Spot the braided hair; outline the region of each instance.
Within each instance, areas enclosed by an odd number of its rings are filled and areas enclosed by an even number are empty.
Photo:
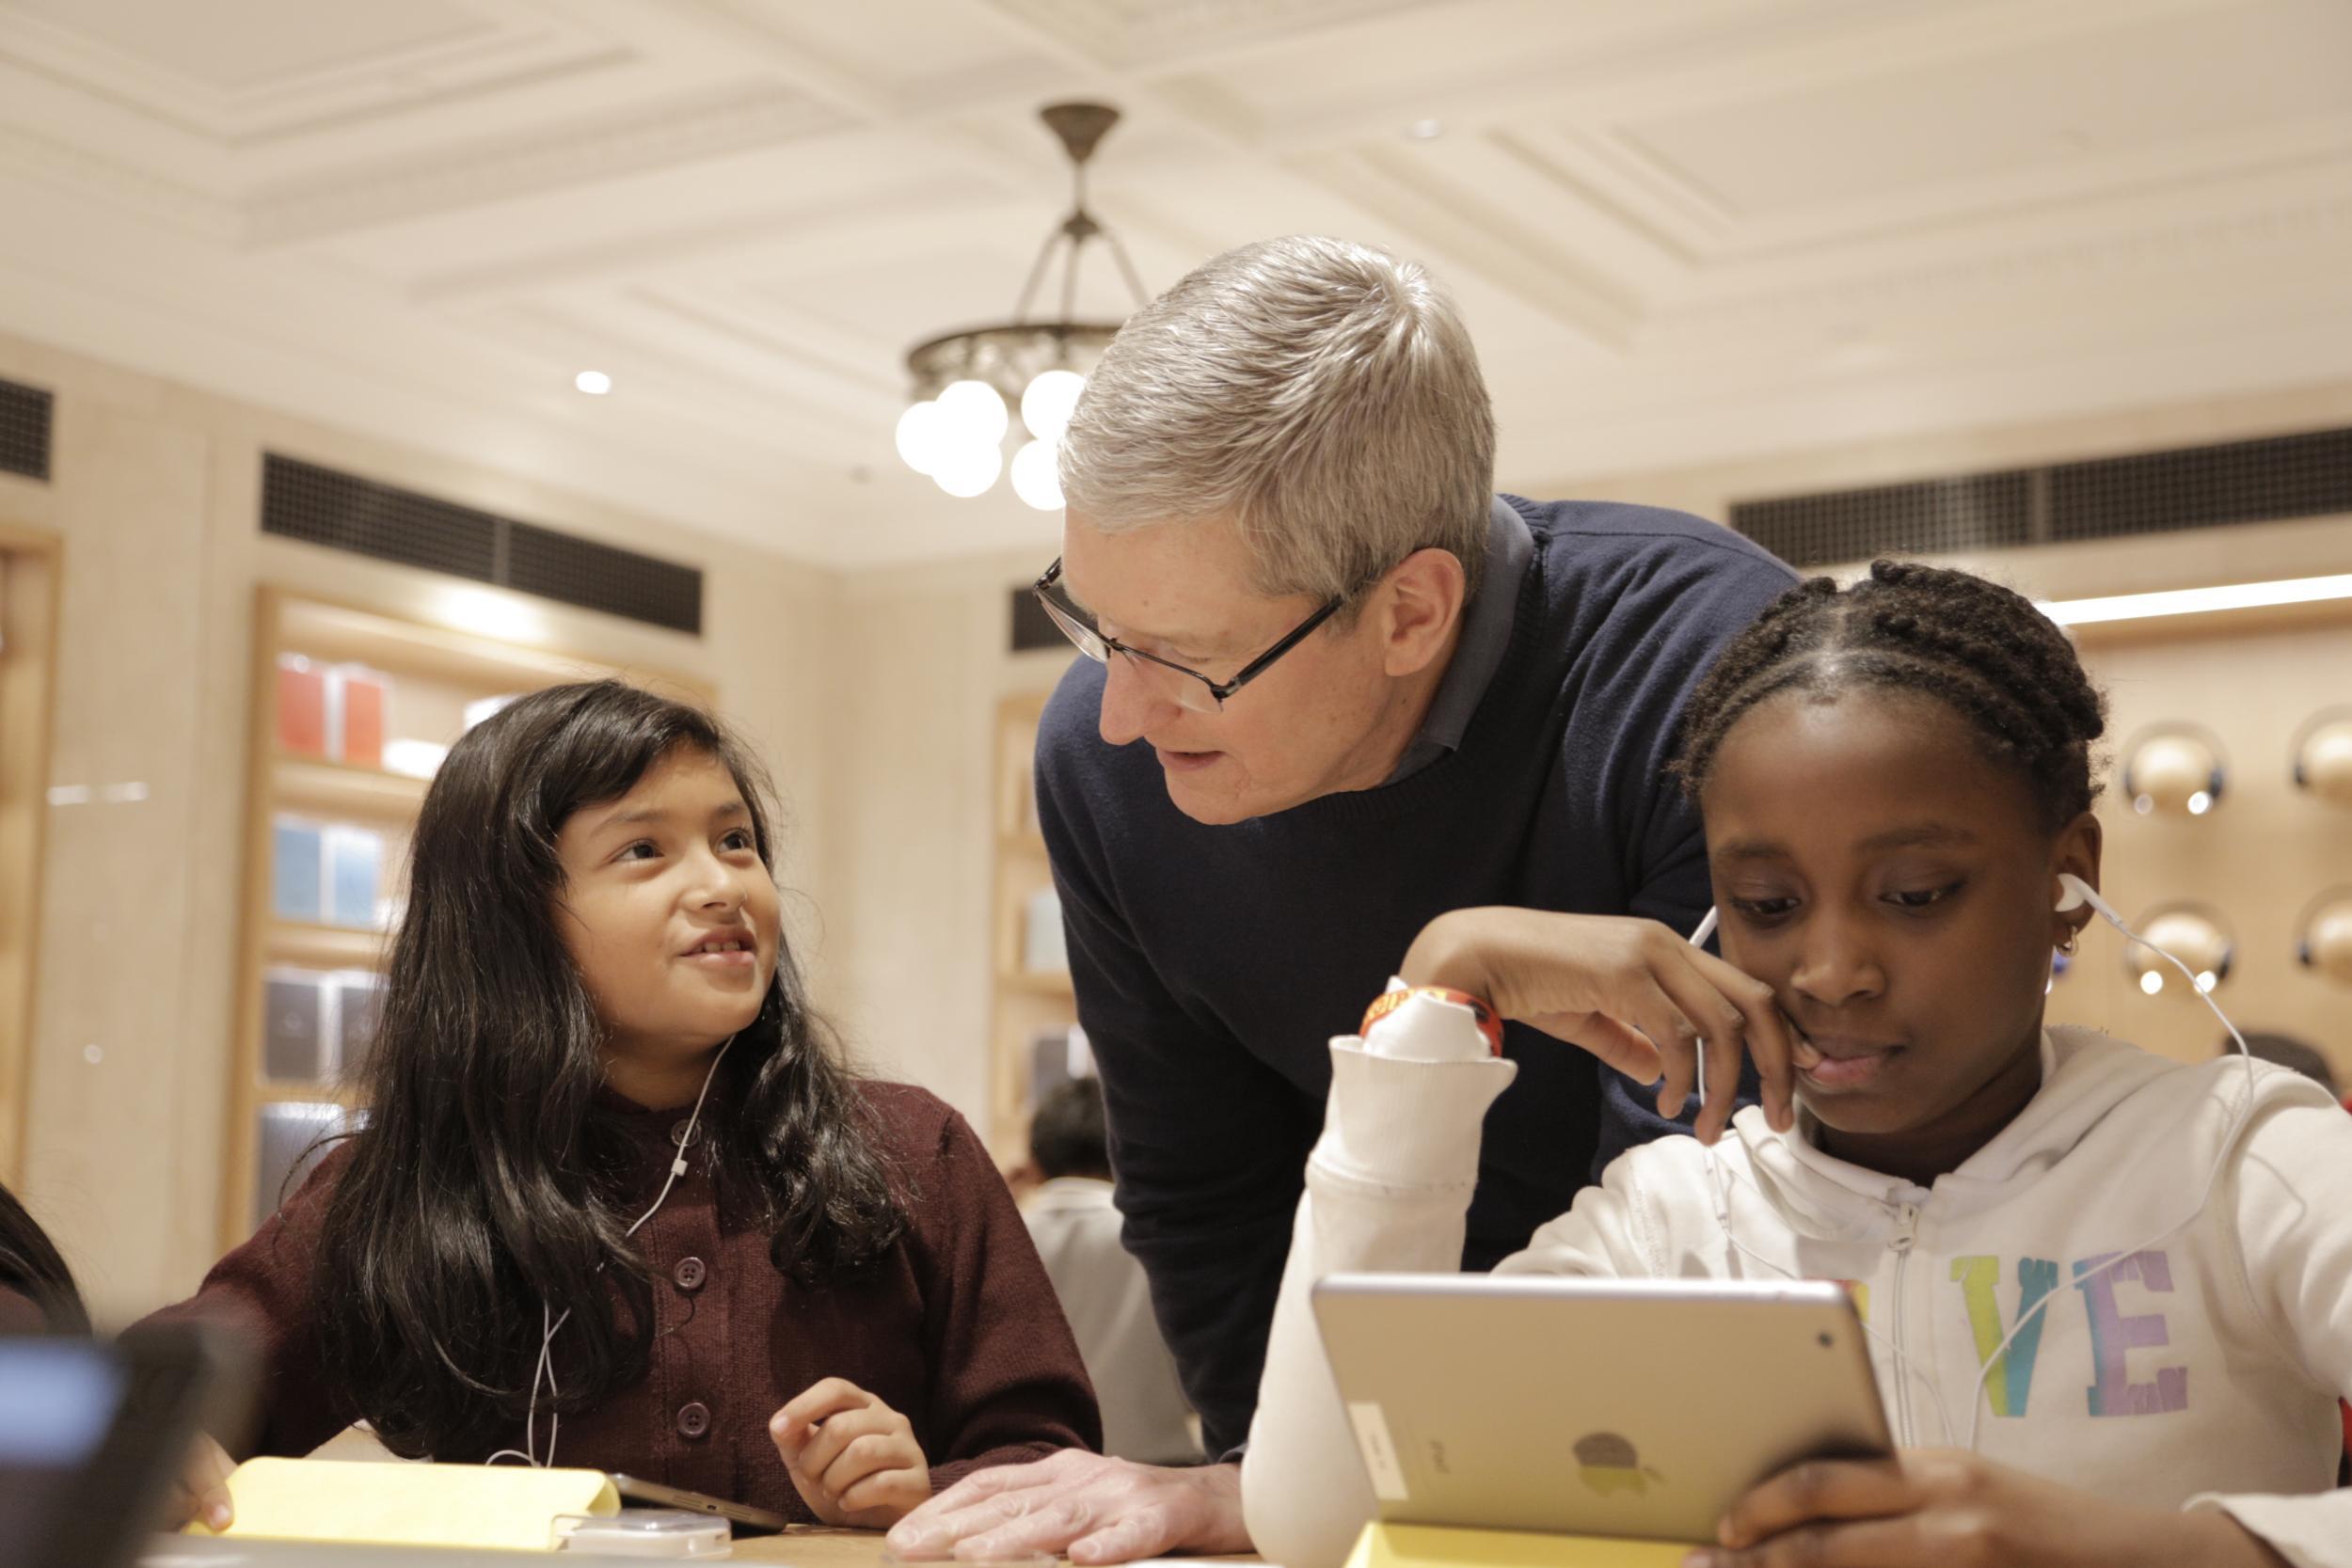
[[[1824,699],[1862,688],[1931,696],[1954,710],[2028,782],[2046,828],[2053,832],[2090,808],[2099,790],[2090,748],[2105,731],[2105,698],[2090,682],[2067,637],[2024,596],[1979,577],[1923,564],[1880,560],[1866,578],[1843,591],[1832,578],[1816,578],[1784,593],[1724,651],[1697,687],[1684,710],[1675,771],[1692,799],[1703,789],[1724,740],[1741,717],[1772,696],[1794,689]]]

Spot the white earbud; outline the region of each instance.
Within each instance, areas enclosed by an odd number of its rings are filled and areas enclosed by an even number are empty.
[[[2067,912],[2088,906],[2120,928],[2124,927],[2122,919],[2083,879],[2070,873],[2060,873],[2058,879],[2061,890],[2060,895],[2054,908],[2057,912]]]

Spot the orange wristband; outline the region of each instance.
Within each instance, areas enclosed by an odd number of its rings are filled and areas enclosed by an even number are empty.
[[[1411,997],[1423,996],[1469,1008],[1478,1027],[1486,1039],[1492,1055],[1501,1056],[1502,1053],[1502,1022],[1489,1003],[1470,993],[1438,986],[1414,986],[1382,992],[1368,1007],[1359,1027],[1359,1035],[1368,1035],[1375,1022],[1396,1009]]]

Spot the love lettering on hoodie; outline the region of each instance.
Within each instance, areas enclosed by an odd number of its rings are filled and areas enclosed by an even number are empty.
[[[2099,1418],[2185,1412],[2188,1405],[2185,1366],[2156,1368],[2153,1382],[2131,1382],[2128,1353],[2169,1345],[2167,1322],[2161,1313],[2126,1314],[2117,1306],[2117,1287],[2134,1282],[2152,1293],[2168,1294],[2174,1289],[2168,1253],[2150,1249],[2121,1258],[2111,1253],[2074,1260],[2070,1271],[2086,1313],[2094,1379],[2085,1391],[2089,1414]],[[2003,1274],[2001,1259],[1994,1256],[1964,1256],[1952,1259],[1949,1276],[1961,1291],[1980,1367],[1994,1361],[1986,1394],[1995,1417],[2025,1417],[2049,1309],[2045,1303],[2058,1287],[2062,1270],[2057,1260],[2025,1257],[2017,1260],[2020,1315],[2032,1314],[2004,1351],[2000,1347],[2011,1325],[2004,1321],[1995,1293]],[[1868,1315],[1867,1286],[1847,1282],[1866,1321]]]

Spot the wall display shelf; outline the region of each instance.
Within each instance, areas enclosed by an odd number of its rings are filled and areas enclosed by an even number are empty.
[[[422,801],[429,780],[339,763],[277,755],[272,760],[271,790],[275,800],[290,811],[365,823],[412,821]]]
[[[2329,932],[2317,929],[2318,911],[2352,865],[2352,811],[2312,785],[2329,768],[2330,749],[2312,744],[2331,721],[2349,719],[2344,672],[2352,669],[2352,599],[2262,612],[2244,610],[2074,627],[2087,671],[2108,697],[2107,788],[2096,805],[2103,828],[2102,893],[2143,932],[2175,949],[2196,975],[2211,974],[2217,999],[2242,1030],[2289,1034],[2316,1047],[2343,1076],[2352,1076],[2352,1044],[2342,982],[2326,964]],[[2084,932],[2079,958],[2051,992],[2048,1021],[2099,1029],[2180,1061],[2206,1061],[2225,1047],[2225,1032],[2179,973],[2096,922]]]
[[[1083,1048],[1073,1053],[1069,1044],[1077,1018],[1045,844],[1039,830],[1033,795],[1032,760],[1044,693],[1007,697],[998,706],[995,727],[997,783],[995,808],[989,1142],[1000,1164],[1009,1167],[1026,1159],[1026,1127],[1039,1085],[1047,1078],[1066,1074],[1065,1061],[1084,1059]]]
[[[615,676],[704,705],[713,694],[699,682],[564,653],[512,644],[263,586],[256,595],[244,881],[229,1128],[218,1216],[225,1246],[243,1241],[278,1204],[320,1137],[350,1129],[363,1114],[353,1082],[372,1042],[389,937],[402,907],[408,839],[440,753],[501,699],[563,682]]]

